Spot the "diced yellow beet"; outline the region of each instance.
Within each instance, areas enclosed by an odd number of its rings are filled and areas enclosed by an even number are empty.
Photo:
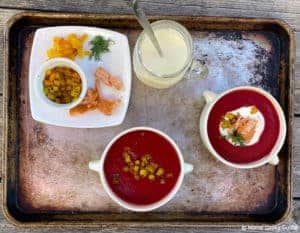
[[[47,52],[47,56],[50,58],[59,57],[60,55],[60,53],[53,49],[49,49]]]
[[[84,34],[79,37],[81,38],[79,38],[81,42],[84,42],[88,37],[88,36],[85,32]]]
[[[48,76],[52,73],[50,69],[46,70],[46,76]]]

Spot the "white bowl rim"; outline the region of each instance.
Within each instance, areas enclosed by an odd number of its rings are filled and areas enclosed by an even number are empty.
[[[100,168],[98,172],[100,175],[101,182],[105,190],[112,200],[124,208],[133,211],[140,212],[144,212],[153,210],[158,208],[162,206],[171,200],[175,195],[178,191],[183,181],[184,173],[184,162],[182,154],[179,148],[172,138],[160,130],[145,126],[140,126],[136,127],[132,127],[121,132],[112,139],[106,147],[102,154],[100,161]],[[107,154],[112,145],[122,136],[135,131],[141,131],[139,130],[150,131],[156,133],[161,136],[165,138],[173,147],[176,150],[178,158],[180,162],[180,173],[177,179],[176,183],[169,193],[157,202],[145,205],[140,205],[127,202],[123,200],[114,193],[111,189],[109,185],[106,180],[104,172],[104,162]]]
[[[35,77],[35,81],[34,85],[35,87],[35,91],[38,97],[40,97],[47,106],[54,108],[69,109],[76,106],[77,105],[83,100],[86,94],[87,90],[87,81],[85,73],[83,71],[79,65],[74,61],[70,59],[61,57],[56,57],[58,58],[53,58],[49,59],[42,64],[40,68]],[[43,87],[42,83],[45,77],[44,73],[48,67],[55,67],[57,66],[66,66],[75,70],[79,75],[81,79],[82,83],[82,89],[80,94],[77,100],[73,102],[66,104],[59,104],[52,101],[47,98],[44,93],[42,87]]]
[[[269,162],[275,156],[277,156],[280,150],[284,143],[286,135],[286,122],[284,114],[282,109],[280,105],[277,101],[271,94],[264,90],[260,88],[251,86],[239,86],[228,90],[220,94],[217,94],[216,98],[211,102],[206,104],[205,114],[200,124],[205,124],[204,128],[206,133],[205,134],[201,133],[201,135],[205,141],[209,151],[219,160],[225,164],[231,167],[238,168],[244,168],[246,169],[251,168],[255,168],[263,165]],[[218,153],[212,146],[207,133],[208,118],[211,111],[216,102],[220,100],[224,96],[232,92],[239,90],[250,90],[255,91],[261,94],[267,98],[273,105],[278,115],[279,119],[279,134],[277,140],[269,154],[265,156],[258,160],[248,163],[234,163],[227,160]]]

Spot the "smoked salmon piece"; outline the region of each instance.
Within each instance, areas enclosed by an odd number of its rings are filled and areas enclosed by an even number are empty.
[[[73,116],[83,114],[89,111],[93,111],[93,110],[97,109],[106,115],[112,115],[114,109],[121,103],[121,99],[115,99],[115,100],[104,98],[101,93],[101,84],[99,79],[95,79],[95,89],[89,88],[86,95],[82,102],[78,105],[69,110],[70,115]]]
[[[121,100],[119,99],[113,100],[107,99],[102,96],[101,87],[100,79],[97,79],[96,77],[95,83],[95,87],[98,94],[98,102],[97,106],[98,110],[102,112],[103,114],[108,115],[112,115],[113,110],[121,103]]]
[[[249,142],[252,138],[254,135],[256,127],[258,121],[254,119],[246,118],[241,117],[236,123],[236,127],[235,125],[238,134],[242,136],[245,141],[245,142]]]
[[[95,75],[96,79],[99,79],[108,86],[115,88],[117,90],[121,90],[123,89],[123,85],[121,81],[115,77],[110,74],[105,70],[101,67],[96,70]]]
[[[74,107],[69,110],[70,115],[73,116],[83,114],[86,112],[94,110],[97,108],[98,99],[98,95],[97,91],[91,88],[89,88],[86,95],[82,102],[78,105]]]
[[[97,91],[91,88],[90,89],[89,88],[85,97],[81,103],[83,105],[87,105],[89,108],[94,107],[97,105],[98,93]]]
[[[98,102],[97,106],[98,110],[102,112],[103,114],[108,115],[112,115],[113,111],[121,102],[122,101],[118,99],[114,100],[106,99],[102,97],[101,96],[98,100]]]
[[[92,110],[90,108],[89,109],[87,105],[80,104],[74,107],[69,110],[69,114],[72,116],[80,115],[85,113]]]

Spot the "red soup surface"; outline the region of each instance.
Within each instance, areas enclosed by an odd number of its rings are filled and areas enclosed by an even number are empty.
[[[155,203],[165,197],[174,187],[178,179],[180,172],[180,162],[176,151],[170,143],[163,137],[151,131],[143,130],[137,130],[124,135],[117,140],[111,147],[104,162],[104,171],[106,179],[111,189],[118,197],[127,202],[130,203],[142,205]]]
[[[235,163],[247,163],[259,160],[270,153],[276,142],[279,135],[279,118],[274,106],[273,105],[270,100],[258,92],[251,90],[236,90],[224,96],[216,102],[211,111],[208,118],[208,123],[207,127],[209,139],[216,152],[228,161]],[[235,146],[231,144],[225,139],[221,137],[219,130],[219,125],[222,118],[227,112],[245,106],[250,106],[255,105],[265,118],[265,126],[258,142],[249,146]]]

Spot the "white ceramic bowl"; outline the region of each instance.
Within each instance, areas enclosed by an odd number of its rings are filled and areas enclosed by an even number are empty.
[[[204,91],[203,95],[205,99],[206,103],[202,111],[199,124],[200,132],[201,137],[204,144],[213,156],[223,163],[231,167],[238,168],[253,168],[261,166],[267,163],[274,165],[277,165],[279,162],[278,154],[280,150],[284,143],[286,135],[286,122],[284,114],[279,104],[274,97],[267,92],[259,88],[248,86],[242,86],[235,88],[231,89],[219,95],[214,93],[210,91]],[[225,159],[218,153],[216,151],[211,144],[208,136],[207,127],[208,118],[211,111],[214,105],[219,99],[228,94],[237,90],[250,90],[255,91],[261,94],[267,98],[273,105],[277,113],[279,118],[279,122],[280,126],[278,138],[275,144],[270,153],[259,160],[253,162],[240,164],[234,163],[229,161]]]
[[[112,139],[103,152],[100,160],[92,161],[89,164],[89,168],[99,173],[102,184],[105,190],[112,200],[119,204],[121,206],[129,210],[140,212],[150,211],[160,207],[165,204],[173,198],[179,189],[183,181],[184,174],[190,173],[193,169],[193,165],[184,162],[182,154],[180,150],[174,141],[167,135],[161,131],[153,128],[147,127],[136,127],[128,129],[122,132]],[[111,189],[106,179],[104,172],[104,162],[107,154],[111,147],[119,138],[128,133],[134,131],[138,131],[140,130],[151,131],[163,137],[173,146],[176,151],[179,158],[181,170],[178,179],[172,190],[163,198],[157,202],[151,204],[143,205],[139,205],[126,202],[117,196]]]
[[[73,61],[69,59],[65,58],[54,58],[48,60],[42,64],[38,73],[34,84],[35,86],[35,91],[44,104],[51,107],[63,109],[69,109],[77,105],[82,101],[86,94],[87,90],[87,82],[86,77],[84,73],[80,67]],[[43,81],[45,77],[45,74],[48,69],[51,69],[58,66],[62,66],[70,68],[76,71],[79,75],[81,79],[82,85],[81,93],[80,94],[77,100],[67,104],[62,104],[56,103],[48,99],[43,90]],[[44,106],[39,106],[42,107]]]

